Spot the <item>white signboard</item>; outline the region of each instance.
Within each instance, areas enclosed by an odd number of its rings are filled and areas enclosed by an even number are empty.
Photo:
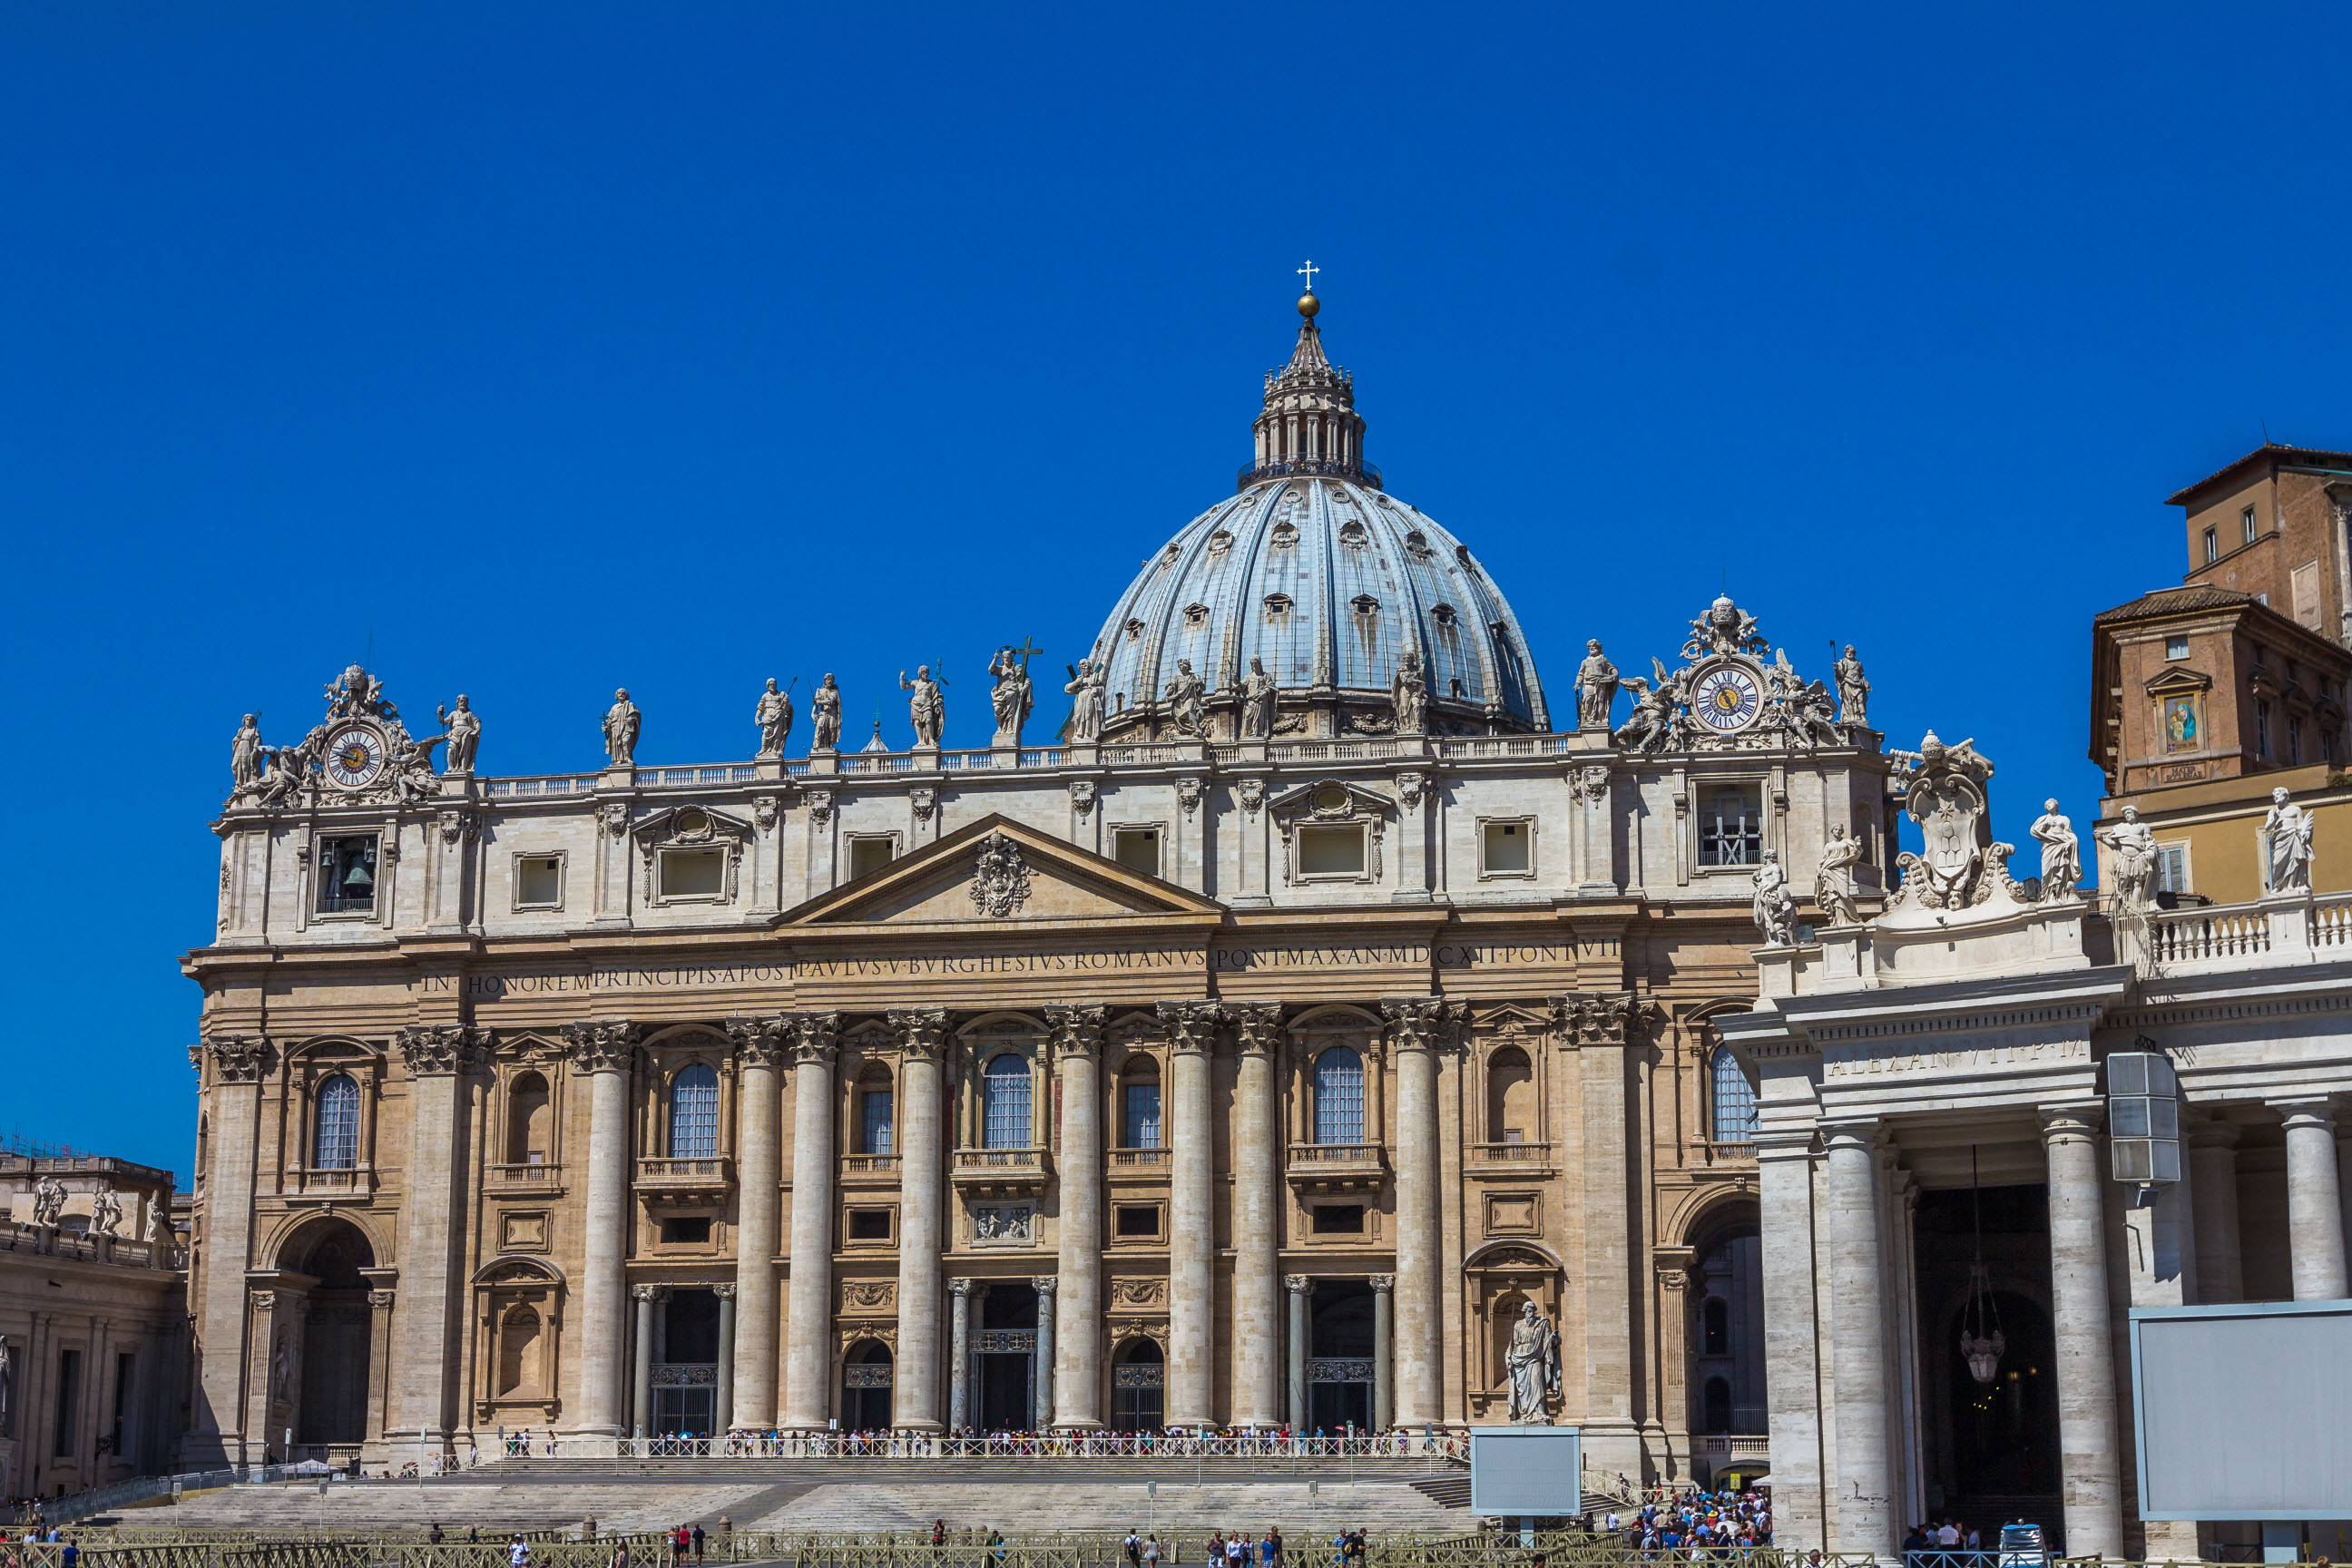
[[[1511,1518],[1579,1515],[1582,1510],[1580,1430],[1572,1426],[1475,1427],[1471,1431],[1472,1510],[1476,1514]]]
[[[2352,1517],[2352,1429],[2344,1419],[2352,1404],[2352,1300],[2134,1309],[2130,1314],[2133,1385],[2141,1514],[2149,1520],[2334,1520]]]

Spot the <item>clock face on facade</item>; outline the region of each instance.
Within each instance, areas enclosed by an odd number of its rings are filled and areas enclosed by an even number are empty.
[[[335,732],[329,740],[322,767],[331,782],[344,789],[361,789],[373,782],[383,770],[385,759],[385,744],[382,736],[370,727],[352,724]]]
[[[1752,723],[1760,712],[1762,692],[1758,679],[1748,668],[1738,664],[1718,665],[1699,677],[1693,689],[1689,705],[1695,717],[1712,731],[1726,733],[1738,731]]]

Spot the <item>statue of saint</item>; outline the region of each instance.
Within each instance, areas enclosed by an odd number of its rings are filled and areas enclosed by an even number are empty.
[[[1620,681],[1618,668],[1604,656],[1600,639],[1588,639],[1588,656],[1579,668],[1576,679],[1579,697],[1579,728],[1607,731]]]
[[[1106,677],[1102,662],[1084,657],[1075,668],[1066,667],[1071,677],[1064,690],[1075,699],[1068,731],[1069,741],[1079,743],[1092,743],[1099,739],[1105,716],[1103,691]]]
[[[1019,747],[1022,731],[1034,703],[1034,688],[1026,668],[1031,651],[1025,638],[1024,647],[1004,647],[992,658],[988,669],[993,680],[991,700],[995,723],[994,743],[999,746]]]
[[[1787,889],[1787,873],[1779,861],[1777,851],[1765,850],[1762,862],[1753,875],[1752,917],[1768,945],[1788,945],[1792,940],[1793,900]]]
[[[121,1200],[110,1185],[100,1189],[94,1196],[90,1229],[91,1233],[110,1237],[116,1236],[121,1225],[122,1215]]]
[[[2073,894],[2081,882],[2080,844],[2068,817],[2059,814],[2057,799],[2045,799],[2045,813],[2031,826],[2031,836],[2042,844],[2041,878],[2044,898],[2059,898]]]
[[[2307,890],[2311,888],[2310,869],[2315,821],[2305,809],[2293,803],[2287,789],[2279,786],[2272,791],[2272,805],[2262,829],[2267,855],[2269,891]]]
[[[1240,683],[1241,705],[1241,736],[1245,739],[1268,739],[1273,733],[1276,721],[1277,688],[1275,679],[1264,670],[1262,658],[1253,656],[1250,671]]]
[[[1833,668],[1842,708],[1840,722],[1854,726],[1867,726],[1866,710],[1868,696],[1872,689],[1853,645],[1845,645],[1843,656]]]
[[[1168,684],[1165,694],[1170,700],[1174,731],[1180,735],[1198,737],[1203,733],[1202,708],[1206,683],[1193,671],[1189,659],[1180,659],[1177,677]]]
[[[632,765],[635,747],[641,731],[641,712],[632,702],[625,689],[618,689],[615,693],[615,700],[604,718],[603,726],[609,763],[616,767]]]
[[[232,762],[233,779],[236,790],[241,793],[260,784],[264,765],[263,743],[257,726],[257,713],[247,713],[233,741]]]
[[[902,668],[900,676],[900,689],[910,692],[909,711],[918,747],[936,748],[940,745],[944,721],[944,700],[941,682],[933,679],[929,665],[919,665],[913,680],[909,681]]]
[[[2123,806],[2120,820],[2114,827],[2096,831],[2094,837],[2113,852],[2116,900],[2126,911],[2144,910],[2151,902],[2155,863],[2155,845],[2151,829],[2138,820],[2135,806]]]
[[[1849,835],[1843,825],[1836,825],[1822,850],[1815,881],[1815,899],[1827,924],[1850,925],[1861,923],[1852,868],[1859,859],[1863,847],[1859,838]]]
[[[1551,1425],[1548,1398],[1559,1391],[1561,1374],[1559,1337],[1556,1330],[1531,1300],[1523,1303],[1519,1319],[1514,1325],[1505,1360],[1509,1382],[1508,1419],[1516,1425]]]
[[[1424,731],[1427,693],[1426,680],[1422,669],[1420,654],[1416,648],[1406,647],[1391,682],[1391,699],[1396,732],[1400,734],[1422,734]]]
[[[782,756],[794,717],[794,710],[788,693],[780,690],[775,678],[769,678],[755,707],[754,722],[761,733],[758,756],[762,759],[775,759]]]
[[[60,1223],[67,1194],[64,1187],[53,1175],[43,1174],[34,1188],[34,1220],[37,1225],[55,1226]]]
[[[454,710],[436,707],[436,717],[447,731],[445,773],[456,774],[472,773],[481,729],[480,720],[470,710],[467,695],[461,693],[456,699]]]
[[[812,745],[814,751],[832,751],[837,749],[841,725],[841,696],[834,674],[827,672],[812,696],[813,735]]]
[[[159,1196],[151,1196],[147,1201],[147,1216],[144,1240],[152,1247],[159,1247],[167,1244],[170,1238],[166,1220],[164,1201]]]

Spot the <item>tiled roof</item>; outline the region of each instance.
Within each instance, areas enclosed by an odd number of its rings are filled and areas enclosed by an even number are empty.
[[[2352,468],[2352,454],[2333,449],[2304,447],[2272,441],[2227,464],[2213,473],[2181,489],[2167,499],[2167,504],[2184,506],[2190,496],[2241,468],[2268,458],[2275,458],[2293,466]],[[2325,462],[2313,462],[2312,459],[2328,459]]]
[[[2155,591],[2124,605],[2097,613],[2094,624],[2130,620],[2186,612],[2232,607],[2257,603],[2255,595],[2200,584],[2187,586]]]

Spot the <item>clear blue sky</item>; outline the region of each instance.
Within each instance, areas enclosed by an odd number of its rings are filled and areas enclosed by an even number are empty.
[[[316,721],[322,683],[367,651],[409,711],[470,692],[491,773],[588,768],[616,683],[643,705],[647,762],[741,758],[761,678],[839,672],[853,728],[908,739],[897,669],[945,658],[951,744],[986,742],[980,669],[992,645],[1034,636],[1055,668],[1087,644],[1139,558],[1232,487],[1265,371],[1287,354],[1298,265],[1318,263],[1328,347],[1351,370],[1389,486],[1465,538],[1511,596],[1557,694],[1593,634],[1630,669],[1667,654],[1723,580],[1811,675],[1834,639],[1860,644],[1895,743],[1971,735],[1995,762],[1999,828],[2016,839],[2048,793],[2087,819],[2099,786],[2084,759],[2090,614],[2179,576],[2179,531],[2162,497],[2259,442],[2352,443],[2347,111],[2330,68],[2352,45],[2342,8],[1423,7],[155,6],[19,4],[0,12],[0,513],[9,536],[7,771],[15,802],[5,910],[8,1127],[187,1170],[197,994],[174,961],[208,936],[230,732],[247,708],[279,742]]]

